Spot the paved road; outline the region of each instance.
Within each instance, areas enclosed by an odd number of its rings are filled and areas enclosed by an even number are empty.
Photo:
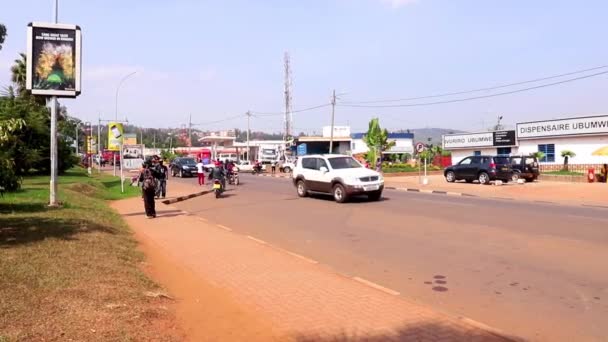
[[[406,298],[424,303],[436,309],[469,317],[506,331],[534,340],[605,340],[608,332],[608,211],[601,209],[525,203],[521,202],[386,191],[384,201],[372,203],[361,200],[342,205],[334,203],[329,197],[298,199],[289,180],[241,175],[243,184],[220,200],[207,196],[179,203],[180,208],[241,233],[256,237],[316,260],[348,275],[361,277],[398,291]],[[195,183],[195,179],[175,179],[181,182]]]

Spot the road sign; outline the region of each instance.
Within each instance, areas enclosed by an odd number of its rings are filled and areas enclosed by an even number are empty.
[[[421,153],[424,152],[425,148],[425,146],[422,142],[418,142],[417,144],[416,142],[415,148],[417,152],[417,153]]]
[[[305,143],[303,143],[297,146],[297,154],[298,156],[302,156],[307,154],[307,144]]]

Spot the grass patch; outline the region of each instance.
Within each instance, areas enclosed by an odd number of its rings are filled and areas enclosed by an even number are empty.
[[[543,172],[543,174],[550,175],[555,175],[574,176],[584,176],[585,174],[581,172],[569,171],[564,170],[561,170],[557,171],[553,171]]]
[[[160,327],[172,320],[162,300],[145,297],[144,292],[158,290],[139,268],[143,258],[131,233],[118,214],[108,207],[106,200],[140,195],[138,189],[126,186],[124,195],[120,191],[120,183],[113,177],[105,175],[86,176],[86,170],[74,169],[59,177],[59,200],[64,204],[62,208],[48,209],[48,177],[29,177],[24,180],[23,189],[0,198],[0,341],[80,340],[85,341],[103,341],[158,340],[161,335]]]

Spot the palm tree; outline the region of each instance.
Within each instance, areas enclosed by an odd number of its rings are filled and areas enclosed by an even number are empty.
[[[20,58],[14,60],[15,64],[11,68],[11,80],[16,86],[17,93],[21,96],[25,94],[26,90],[26,71],[27,73],[26,66],[26,56],[24,53],[20,53]]]
[[[545,153],[540,151],[536,151],[538,152],[531,153],[530,156],[535,157],[539,162],[545,157]]]
[[[567,150],[562,150],[561,153],[561,155],[564,159],[564,164],[563,169],[564,171],[568,171],[568,163],[570,158],[574,158],[576,155],[573,151]]]

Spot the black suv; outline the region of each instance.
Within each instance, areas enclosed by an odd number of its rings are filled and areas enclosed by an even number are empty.
[[[509,157],[505,156],[471,156],[465,158],[455,165],[448,167],[444,170],[444,176],[448,182],[453,182],[459,180],[464,180],[470,183],[477,179],[482,184],[487,184],[491,181],[500,180],[507,183],[513,179],[513,171]]]
[[[515,177],[524,179],[528,182],[532,182],[536,180],[540,173],[539,168],[539,164],[537,158],[533,156],[512,156],[509,157]]]
[[[177,176],[182,177],[189,176],[193,176],[197,174],[197,169],[196,164],[197,164],[194,158],[185,158],[175,158],[171,165],[171,173],[173,177]]]

